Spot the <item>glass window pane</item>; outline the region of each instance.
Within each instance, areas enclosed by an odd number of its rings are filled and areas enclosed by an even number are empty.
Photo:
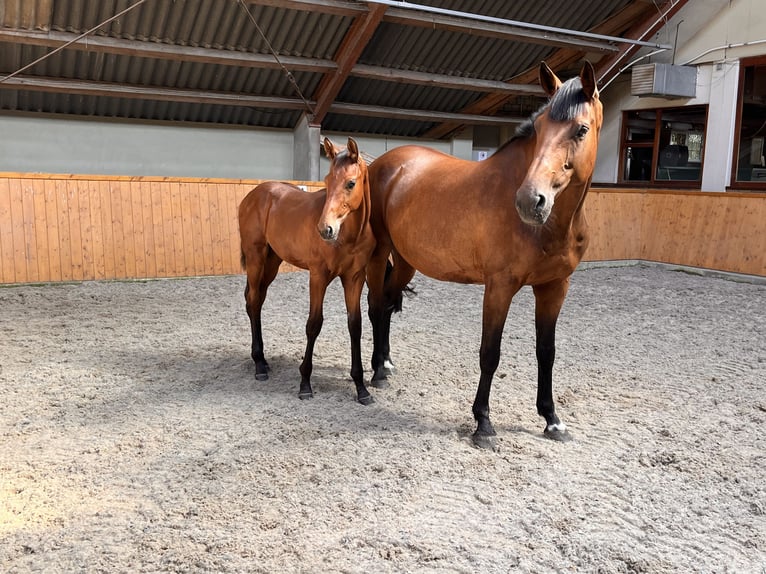
[[[741,124],[736,176],[736,181],[754,181],[766,183],[766,153],[764,142],[766,135],[766,65],[747,66],[744,71],[744,82],[743,86]]]

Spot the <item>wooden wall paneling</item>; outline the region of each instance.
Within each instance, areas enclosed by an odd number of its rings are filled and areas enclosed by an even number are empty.
[[[190,276],[194,275],[194,248],[192,224],[192,197],[190,191],[190,187],[188,182],[179,182],[177,191],[179,198],[180,221],[183,250],[183,276]]]
[[[173,234],[173,224],[172,201],[170,193],[170,186],[168,182],[158,182],[155,189],[161,196],[161,216],[161,238],[163,247],[165,267],[165,272],[164,277],[176,276],[178,272],[176,265],[176,251],[175,238]]]
[[[222,260],[223,260],[222,240],[221,227],[220,223],[221,219],[221,210],[217,193],[217,187],[213,184],[205,184],[204,188],[207,201],[209,206],[210,220],[209,226],[211,235],[211,247],[212,259],[211,263],[210,274],[222,274],[223,270]]]
[[[123,250],[125,257],[125,274],[123,278],[134,278],[139,276],[137,272],[138,266],[136,252],[137,248],[134,230],[133,205],[133,190],[131,184],[126,181],[120,181],[119,184],[122,215],[123,243]],[[136,220],[136,225],[143,225],[143,221],[140,218]]]
[[[67,216],[69,228],[69,242],[72,280],[79,281],[85,279],[84,272],[83,242],[82,229],[80,223],[80,196],[79,189],[80,181],[72,180],[66,180],[66,186],[67,208]]]
[[[116,271],[114,245],[114,229],[112,223],[113,218],[112,209],[112,201],[110,190],[109,181],[102,181],[94,182],[94,188],[95,192],[98,196],[98,201],[100,206],[99,217],[95,223],[101,227],[102,257],[103,255],[102,268],[103,278],[108,279],[116,278]]]
[[[62,277],[61,252],[60,249],[61,243],[58,225],[59,220],[58,215],[58,196],[56,186],[56,182],[51,180],[43,180],[43,194],[45,206],[45,225],[47,229],[47,257],[49,264],[49,271],[48,280],[53,281],[61,281]]]
[[[191,215],[194,263],[194,275],[204,275],[205,263],[203,243],[203,235],[202,212],[199,186],[196,182],[189,184],[190,203]]]
[[[86,181],[73,182],[76,186],[76,193],[78,197],[78,226],[80,230],[80,234],[82,247],[81,251],[82,255],[82,278],[85,280],[93,280],[95,277],[95,243],[93,237],[93,228],[91,220],[91,215],[93,211],[89,190],[90,182]]]
[[[45,180],[30,180],[29,192],[32,196],[34,215],[32,222],[33,229],[31,230],[35,237],[36,250],[37,276],[37,281],[48,281],[51,275],[50,268],[50,259],[48,234],[49,232],[46,222],[47,217],[45,199]]]
[[[174,181],[170,181],[166,183],[168,195],[170,199],[172,234],[172,241],[174,265],[173,275],[177,277],[187,275],[185,267],[185,249],[183,228],[182,221],[182,210],[179,183]]]
[[[211,227],[211,208],[208,190],[206,185],[202,184],[198,184],[198,188],[200,204],[201,223],[202,235],[201,233],[202,244],[202,248],[204,263],[201,275],[209,275],[213,273],[214,267],[214,256],[213,235]]]
[[[747,202],[745,211],[746,217],[745,223],[737,228],[741,250],[736,256],[742,261],[743,268],[748,269],[751,274],[766,276],[766,229],[764,229],[766,220],[766,199],[753,198]],[[753,237],[759,237],[761,241],[752,241]]]
[[[165,252],[163,238],[162,204],[163,198],[157,182],[143,181],[133,185],[139,188],[141,200],[140,206],[143,222],[144,236],[138,245],[143,245],[144,265],[143,277],[166,277]]]
[[[16,281],[15,270],[15,262],[11,207],[10,181],[6,179],[0,179],[0,282],[5,283],[12,283]]]
[[[27,255],[25,247],[24,224],[23,204],[21,182],[16,180],[10,182],[9,188],[10,196],[10,205],[13,253],[15,263],[14,274],[16,282],[25,282],[29,280],[27,269]]]

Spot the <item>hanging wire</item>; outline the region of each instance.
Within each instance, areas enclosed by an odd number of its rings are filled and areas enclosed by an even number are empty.
[[[0,84],[20,74],[68,47],[96,31],[100,28],[108,24],[149,0],[138,0],[137,2],[94,27],[79,35],[73,39],[63,44],[57,48],[8,75],[0,78]]]
[[[266,44],[269,50],[277,63],[285,74],[288,80],[298,95],[305,105],[311,116],[316,115],[311,104],[303,94],[293,75],[281,61],[276,51],[248,8],[243,0],[238,0],[241,7],[245,12]]]

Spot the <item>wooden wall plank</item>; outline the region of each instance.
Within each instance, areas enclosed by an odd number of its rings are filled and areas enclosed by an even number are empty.
[[[0,282],[5,283],[14,283],[16,279],[15,259],[12,223],[10,181],[7,179],[0,179]]]
[[[26,282],[30,280],[28,273],[28,260],[26,248],[24,228],[23,195],[21,182],[17,180],[10,182],[10,200],[11,226],[13,237],[13,249],[15,265],[15,282]]]
[[[49,264],[49,271],[48,280],[53,281],[62,281],[62,272],[58,223],[57,191],[55,182],[50,180],[43,180],[43,188],[45,207],[45,225],[47,229],[47,257]]]
[[[101,229],[101,233],[103,264],[103,278],[108,279],[116,277],[116,265],[114,247],[114,228],[111,223],[113,219],[112,204],[109,182],[99,181],[94,181],[94,189],[99,198],[98,200],[100,207],[100,219],[97,223]]]
[[[195,273],[194,256],[193,223],[193,199],[190,188],[189,182],[179,182],[178,187],[179,203],[182,241],[183,249],[183,276],[193,276]]]
[[[134,278],[144,276],[138,274],[138,259],[136,251],[142,252],[144,248],[142,240],[140,250],[136,243],[136,234],[134,234],[133,201],[133,194],[138,192],[133,188],[137,187],[126,181],[119,181],[123,235],[123,250],[125,258],[125,278]],[[135,221],[135,226],[143,226],[143,221],[139,212]],[[139,253],[142,263],[144,260],[143,253]],[[141,268],[141,273],[145,270]]]
[[[34,216],[32,222],[32,229],[29,231],[35,236],[35,248],[37,268],[37,281],[47,281],[51,275],[50,262],[48,247],[49,242],[48,235],[45,189],[45,180],[32,181],[28,189],[32,196],[33,208]]]
[[[180,186],[178,182],[168,182],[167,185],[170,202],[172,222],[171,235],[174,257],[174,263],[173,276],[187,276],[186,269],[185,248],[182,215],[182,201],[180,193]]]
[[[202,212],[199,188],[197,183],[189,183],[190,205],[193,243],[194,265],[194,275],[204,275],[205,266],[203,229]]]

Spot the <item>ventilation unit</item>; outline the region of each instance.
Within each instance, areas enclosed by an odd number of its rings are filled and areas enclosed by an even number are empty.
[[[632,68],[631,94],[635,96],[648,96],[668,98],[693,98],[696,94],[696,79],[697,71],[696,67],[656,63],[641,65],[637,65]]]

